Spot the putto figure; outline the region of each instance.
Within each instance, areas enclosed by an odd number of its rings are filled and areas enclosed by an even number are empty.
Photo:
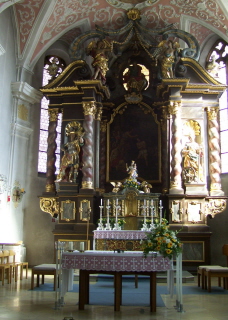
[[[106,74],[109,69],[108,66],[108,59],[110,54],[113,50],[113,44],[104,39],[102,40],[94,41],[90,42],[88,46],[86,51],[87,55],[93,56],[93,60],[92,65],[94,69],[94,73],[92,79],[96,79],[101,80],[104,85],[106,82]]]

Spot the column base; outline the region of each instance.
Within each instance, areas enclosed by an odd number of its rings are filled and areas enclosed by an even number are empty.
[[[169,189],[169,194],[184,194],[184,190],[181,188],[173,188]]]
[[[193,183],[187,184],[189,183],[185,183],[185,187],[186,189],[185,193],[189,195],[203,195],[208,196],[208,191],[205,184]]]

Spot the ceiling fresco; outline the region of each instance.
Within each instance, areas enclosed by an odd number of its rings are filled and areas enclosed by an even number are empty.
[[[126,25],[129,21],[126,14],[127,10],[134,7],[141,11],[141,23],[147,28],[155,29],[162,28],[172,24],[173,29],[180,29],[190,33],[197,39],[200,44],[211,34],[215,33],[228,42],[227,0],[222,0],[218,1],[214,0],[207,1],[197,0],[136,0],[60,0],[22,0],[18,2],[17,0],[0,1],[0,12],[12,5],[17,27],[18,48],[20,53],[19,58],[22,61],[27,58],[27,65],[34,65],[43,52],[44,52],[56,41],[60,38],[70,44],[79,34],[91,29],[95,29],[96,25],[111,30],[118,29]]]

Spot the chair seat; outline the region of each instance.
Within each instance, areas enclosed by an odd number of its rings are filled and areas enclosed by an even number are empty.
[[[44,276],[47,275],[53,275],[54,277],[54,290],[56,290],[56,265],[54,264],[42,264],[40,265],[34,266],[32,269],[31,286],[31,290],[35,289],[34,288],[34,276],[37,275],[37,287],[39,287],[39,276],[42,275],[42,284],[44,284]]]
[[[223,268],[223,267],[216,265],[201,265],[203,266],[198,266],[197,270],[198,280],[198,287],[200,287],[200,278],[202,275],[202,289],[205,289],[205,277],[204,275],[206,268],[214,269]],[[221,285],[220,282],[220,278],[219,281],[219,285]]]
[[[224,289],[228,289],[228,269],[227,267],[213,268],[207,267],[204,272],[205,280],[205,285],[207,286],[208,292],[211,292],[211,278],[214,277],[218,277],[219,279],[223,278],[223,285]]]

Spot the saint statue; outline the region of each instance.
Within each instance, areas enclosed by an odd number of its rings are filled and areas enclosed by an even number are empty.
[[[78,176],[79,162],[79,155],[81,147],[84,143],[83,136],[84,134],[83,129],[80,123],[76,121],[71,121],[73,122],[68,123],[65,129],[66,135],[68,137],[68,141],[64,146],[62,150],[64,151],[64,154],[61,160],[60,169],[59,173],[57,176],[56,182],[76,182],[77,174]]]
[[[194,182],[203,181],[203,175],[201,162],[202,156],[202,150],[198,143],[195,140],[195,134],[191,133],[188,137],[189,141],[187,142],[186,143],[182,151],[183,161],[183,168],[186,182]]]
[[[87,48],[87,55],[91,55],[93,59],[92,66],[94,69],[94,74],[92,78],[92,79],[96,79],[101,80],[104,85],[106,82],[106,74],[109,69],[108,66],[108,57],[109,55],[112,51],[112,43],[110,43],[106,40],[104,39],[102,40],[94,41],[90,42]]]

